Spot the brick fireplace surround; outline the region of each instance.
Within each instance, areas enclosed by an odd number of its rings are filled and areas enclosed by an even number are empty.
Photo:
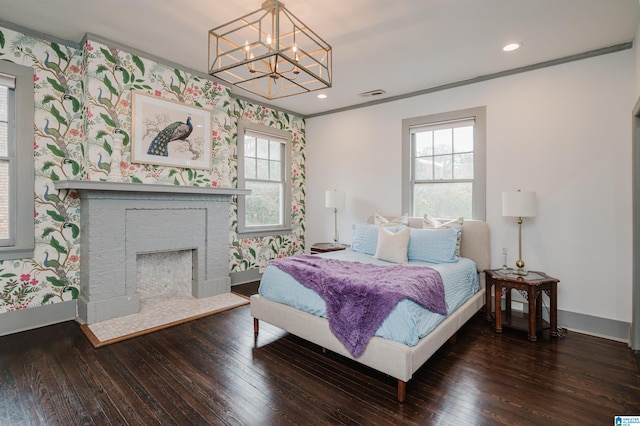
[[[55,185],[58,190],[77,190],[81,201],[80,270],[80,294],[78,298],[78,318],[83,323],[90,324],[139,312],[139,297],[136,286],[136,258],[140,254],[192,250],[192,296],[199,298],[230,292],[229,261],[229,204],[233,195],[245,194],[249,191],[230,188],[209,188],[163,185],[84,181],[58,181]]]

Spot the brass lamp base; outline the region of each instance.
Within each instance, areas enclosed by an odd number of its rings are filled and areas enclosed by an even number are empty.
[[[524,269],[525,264],[523,260],[521,258],[516,261],[516,263],[517,269],[513,270],[513,272],[512,272],[514,275],[525,276],[528,274],[528,270]]]
[[[337,208],[334,208],[334,232],[333,245],[334,247],[338,247],[342,244],[339,241],[338,237],[338,233],[337,214]]]
[[[515,269],[511,272],[513,275],[524,276],[528,275],[529,272],[526,269],[522,268],[518,268],[516,269]]]
[[[524,269],[525,264],[522,258],[522,217],[519,217],[517,222],[518,224],[518,237],[519,258],[516,262],[517,270],[516,268],[513,272],[514,275],[525,276],[528,274],[528,271]]]

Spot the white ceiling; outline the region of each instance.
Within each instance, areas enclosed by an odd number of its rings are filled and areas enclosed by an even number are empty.
[[[632,41],[640,19],[639,0],[297,0],[283,0],[288,9],[333,47],[333,87],[324,91],[329,97],[320,101],[315,92],[278,100],[267,101],[235,88],[234,93],[304,115],[310,115],[372,101],[358,94],[380,88],[386,92],[385,97],[398,96],[455,82],[540,63]],[[0,0],[0,19],[32,30],[77,43],[85,33],[90,33],[207,74],[208,30],[259,8],[263,0]],[[522,49],[509,53],[501,52],[501,46],[512,41],[522,42]]]

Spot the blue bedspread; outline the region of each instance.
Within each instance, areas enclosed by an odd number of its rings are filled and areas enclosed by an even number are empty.
[[[446,316],[428,311],[410,300],[402,299],[374,334],[410,346],[417,344],[418,340],[433,330]],[[327,318],[326,304],[320,295],[299,283],[288,274],[274,266],[268,265],[264,272],[259,290],[260,295],[276,302],[282,303],[315,315]],[[437,270],[442,277],[445,291],[445,300],[449,314],[454,311],[479,290],[478,274],[475,263],[469,259],[461,258],[458,262],[445,264],[434,264],[423,262],[409,262],[408,266],[426,266]],[[348,250],[315,255],[330,258],[381,265],[396,265],[378,260],[369,255]]]
[[[383,266],[325,258],[312,255],[298,255],[270,261],[270,264],[287,273],[303,285],[313,290],[321,296],[327,305],[327,317],[331,331],[344,345],[354,357],[360,356],[379,327],[401,299],[410,300],[431,311],[446,315],[447,313],[444,297],[444,287],[440,274],[433,268],[399,265]]]

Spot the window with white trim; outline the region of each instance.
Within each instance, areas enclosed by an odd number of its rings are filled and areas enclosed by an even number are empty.
[[[248,122],[240,121],[238,127],[238,188],[250,189],[251,193],[247,195],[238,196],[238,233],[245,237],[278,234],[291,231],[290,151],[290,134],[284,131]]]
[[[33,154],[34,140],[34,101],[33,68],[0,61],[0,260],[32,258],[35,244],[34,235],[34,158]]]
[[[426,213],[433,217],[444,218],[463,217],[469,219],[485,219],[485,107],[470,109],[403,120],[403,210],[414,216],[421,217]]]

